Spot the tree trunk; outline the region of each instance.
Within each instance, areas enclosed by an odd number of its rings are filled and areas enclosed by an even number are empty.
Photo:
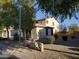
[[[25,31],[26,33],[26,38],[28,41],[31,36],[31,31],[27,30]]]
[[[25,31],[26,35],[26,39],[29,40],[28,31],[28,30]]]
[[[24,31],[22,31],[23,33],[23,38],[25,41],[25,36]]]
[[[9,39],[9,32],[8,27],[6,28],[7,32],[7,39]]]
[[[24,29],[23,32],[23,39],[26,40],[26,33]]]
[[[29,41],[31,37],[31,33],[28,29],[27,36],[27,37]]]
[[[29,38],[31,38],[31,31],[29,31]]]

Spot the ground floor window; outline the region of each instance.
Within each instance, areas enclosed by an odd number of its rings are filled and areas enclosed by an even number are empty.
[[[46,36],[48,36],[48,28],[46,28]]]
[[[53,27],[51,30],[51,35],[53,35]]]
[[[46,36],[51,35],[53,35],[53,28],[46,28]]]

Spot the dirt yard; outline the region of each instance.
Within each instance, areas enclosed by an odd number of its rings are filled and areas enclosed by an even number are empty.
[[[5,42],[0,42],[0,50],[1,48],[3,52],[4,50],[9,53],[9,54],[17,57],[18,58],[13,58],[16,59],[79,59],[79,47],[71,46],[62,45],[52,44],[45,44],[44,47],[45,51],[43,52],[41,52],[37,50],[31,49],[27,47],[23,47],[17,48],[10,45],[11,43],[10,44]],[[15,43],[14,42],[14,44],[15,44]]]

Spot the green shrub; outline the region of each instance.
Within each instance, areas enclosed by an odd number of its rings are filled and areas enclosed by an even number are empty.
[[[54,43],[55,39],[54,36],[48,36],[47,39],[47,43],[49,44]]]

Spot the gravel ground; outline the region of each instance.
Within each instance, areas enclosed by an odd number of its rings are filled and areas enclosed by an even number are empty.
[[[43,52],[41,52],[37,50],[31,49],[27,47],[23,48],[18,48],[10,46],[11,42],[10,44],[6,44],[1,42],[0,45],[0,49],[2,49],[2,51],[6,51],[8,53],[13,56],[16,56],[18,58],[12,58],[15,59],[79,59],[79,47],[73,47],[61,45],[51,44],[45,44],[44,47],[45,51]]]
[[[70,50],[69,48],[75,48],[73,47],[64,46],[60,45],[51,44],[49,45],[45,45],[44,48],[45,46],[45,50],[46,51],[42,52],[35,50],[27,48],[22,48],[14,49],[13,51],[9,50],[9,51],[11,54],[16,56],[21,59],[79,59],[79,51]]]

